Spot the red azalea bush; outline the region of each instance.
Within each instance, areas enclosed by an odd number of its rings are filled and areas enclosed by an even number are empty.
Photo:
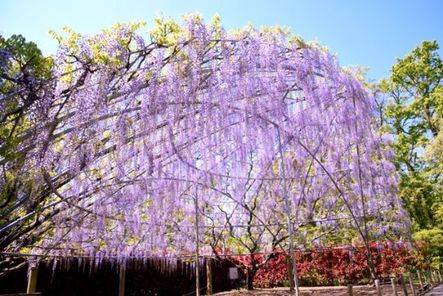
[[[352,248],[343,247],[341,248],[332,248],[300,252],[296,252],[297,267],[297,271],[300,284],[305,285],[343,285],[351,282],[354,283],[364,282],[368,280],[370,276],[366,255],[366,248],[362,247]],[[400,274],[408,270],[427,267],[424,259],[425,246],[419,244],[417,249],[413,249],[407,244],[395,243],[371,243],[370,248],[374,263],[377,276],[382,277],[388,277],[393,274]],[[276,252],[276,254],[266,263],[259,268],[255,275],[254,282],[254,287],[270,287],[281,286],[287,284],[288,278],[287,268],[288,260],[288,255],[283,252]],[[241,265],[245,266],[244,271],[250,262],[250,256],[233,256],[232,259]],[[265,256],[257,253],[253,258],[258,262],[263,262]]]

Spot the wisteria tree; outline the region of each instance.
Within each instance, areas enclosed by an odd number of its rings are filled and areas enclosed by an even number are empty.
[[[100,260],[111,257],[123,262],[127,259],[193,253],[197,249],[208,254],[221,246],[227,234],[236,238],[255,237],[259,243],[251,252],[297,244],[290,237],[303,238],[302,226],[309,222],[335,229],[345,224],[353,227],[363,245],[380,236],[401,236],[408,230],[408,220],[396,195],[397,181],[389,141],[374,128],[373,99],[351,72],[342,70],[332,55],[319,46],[307,43],[278,28],[256,29],[251,27],[227,33],[216,18],[210,25],[197,16],[189,16],[181,27],[171,20],[157,20],[157,25],[147,39],[138,34],[139,24],[119,25],[94,36],[81,36],[67,29],[68,37],[56,36],[60,44],[51,72],[43,90],[36,92],[39,99],[26,111],[27,125],[20,133],[18,152],[24,155],[22,169],[31,182],[44,188],[44,202],[24,216],[39,220],[51,217],[40,224],[46,235],[28,245],[33,254],[65,256],[88,256]],[[2,226],[2,232],[11,232],[22,219],[22,206],[15,206],[6,218],[12,218]],[[2,248],[8,251],[19,251],[25,246],[16,239]],[[11,162],[3,156],[1,174],[9,175]],[[257,225],[254,234],[247,223]],[[11,118],[3,115],[4,127]],[[17,198],[25,188],[17,188]],[[1,97],[7,103],[8,95]]]

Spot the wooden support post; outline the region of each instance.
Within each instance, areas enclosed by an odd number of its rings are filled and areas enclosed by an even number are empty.
[[[380,284],[380,280],[378,279],[375,280],[375,285],[377,293],[377,296],[382,296],[382,290]]]
[[[408,293],[406,284],[403,274],[400,275],[400,280],[404,295],[407,296],[408,296]]]
[[[348,292],[348,296],[353,296],[353,288],[352,284],[348,284],[347,287]]]
[[[291,209],[289,201],[288,189],[287,185],[285,165],[284,160],[282,143],[280,135],[280,129],[276,124],[275,126],[277,129],[278,141],[278,145],[280,157],[281,167],[281,172],[283,179],[282,178],[283,197],[285,204],[285,209],[287,221],[287,227],[289,243],[289,251],[292,261],[292,272],[294,284],[295,296],[300,296],[299,289],[298,278],[297,274],[296,261],[296,251],[294,247],[294,238],[293,233],[294,229],[293,228],[294,226],[291,220]]]
[[[393,276],[391,279],[391,283],[393,291],[393,295],[398,296],[398,293],[396,288],[396,284],[395,282],[396,280]]]
[[[419,270],[417,270],[417,276],[419,281],[420,287],[421,290],[423,287],[423,281],[422,283],[421,275]]]
[[[120,265],[119,272],[119,289],[118,296],[124,296],[125,294],[125,282],[126,268],[124,263]]]
[[[413,282],[412,275],[413,274],[409,273],[408,278],[409,278],[409,282],[411,290],[412,295],[414,296],[416,295],[415,288]]]
[[[36,291],[37,284],[38,268],[38,264],[34,262],[30,262],[29,264],[28,271],[28,279],[26,293],[28,294],[37,292]]]
[[[208,258],[206,262],[207,278],[207,290],[206,295],[212,295],[213,293],[213,277],[212,262],[212,258]]]

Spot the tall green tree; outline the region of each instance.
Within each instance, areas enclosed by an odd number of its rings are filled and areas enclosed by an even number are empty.
[[[18,245],[35,241],[38,237],[38,233],[33,231],[47,218],[39,218],[41,205],[45,202],[48,194],[40,194],[37,198],[33,196],[35,191],[42,192],[41,185],[33,183],[31,176],[35,173],[27,169],[24,162],[27,153],[23,146],[28,142],[35,142],[36,138],[30,131],[30,123],[33,119],[30,115],[47,92],[51,74],[52,58],[44,57],[35,43],[27,41],[20,35],[13,35],[6,39],[0,35],[0,173],[0,251],[6,251],[14,242]],[[9,271],[24,264],[21,260],[14,258],[10,259],[3,257],[0,253],[0,277]],[[23,236],[27,239],[19,241]]]
[[[44,88],[50,75],[51,59],[44,57],[38,48],[35,43],[26,41],[24,37],[20,35],[13,35],[7,39],[0,36],[0,160],[2,160],[2,170],[3,174],[0,178],[0,226],[3,221],[3,214],[9,212],[17,203],[16,199],[18,187],[26,180],[21,173],[22,169],[24,153],[20,151],[19,146],[23,140],[23,135],[27,130],[29,123],[29,111],[39,100],[44,93]]]
[[[427,240],[436,246],[443,246],[443,192],[442,188],[443,180],[443,80],[443,64],[438,52],[439,46],[436,41],[425,41],[403,58],[398,60],[392,68],[390,77],[381,82],[381,88],[388,95],[388,99],[384,114],[384,128],[394,135],[394,147],[396,154],[396,165],[401,178],[399,194],[404,201],[414,222],[415,238]]]

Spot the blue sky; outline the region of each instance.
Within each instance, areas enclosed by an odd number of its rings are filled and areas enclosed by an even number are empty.
[[[329,48],[332,52],[337,54],[342,65],[357,65],[370,67],[368,78],[377,80],[389,74],[390,67],[394,64],[397,57],[402,57],[423,40],[437,40],[443,48],[443,1],[435,0],[412,1],[408,0],[376,1],[341,1],[315,0],[311,1],[255,0],[137,0],[78,0],[74,1],[52,0],[0,0],[0,34],[7,36],[18,32],[38,44],[45,54],[55,53],[58,44],[47,34],[49,30],[61,31],[62,26],[68,26],[83,34],[92,34],[115,23],[139,20],[147,21],[148,27],[152,27],[153,19],[160,14],[178,19],[183,14],[198,11],[208,20],[217,12],[226,28],[242,27],[251,21],[255,26],[276,25],[290,27],[293,33],[301,36],[306,40],[316,40]]]

